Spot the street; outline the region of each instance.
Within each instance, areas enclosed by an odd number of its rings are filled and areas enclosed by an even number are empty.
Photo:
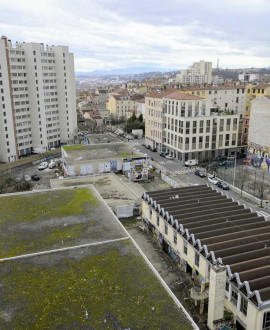
[[[136,139],[128,142],[130,145],[137,150],[153,158],[154,162],[158,164],[163,166],[169,173],[173,178],[176,181],[182,186],[201,184],[208,184],[218,191],[239,202],[239,204],[243,205],[247,208],[251,208],[253,212],[257,212],[261,216],[265,216],[270,221],[270,206],[268,206],[262,210],[253,202],[243,198],[238,194],[230,190],[223,190],[215,185],[210,183],[206,178],[201,178],[194,174],[194,169],[190,169],[184,166],[183,163],[177,160],[169,160],[159,155],[159,152],[154,152],[142,146],[144,140],[140,139]],[[233,174],[234,168],[229,168],[223,171],[231,172],[231,177]],[[254,176],[254,170],[249,169],[250,173]],[[220,179],[223,179],[222,175]],[[240,167],[244,167],[243,165]]]

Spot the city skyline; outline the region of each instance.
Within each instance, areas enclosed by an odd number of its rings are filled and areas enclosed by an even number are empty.
[[[114,3],[105,0],[88,2],[80,0],[75,3],[70,1],[39,1],[38,5],[31,0],[24,3],[15,0],[10,2],[0,3],[2,18],[0,25],[1,33],[13,41],[38,42],[43,42],[50,45],[68,45],[75,56],[75,70],[83,72],[140,66],[161,68],[182,69],[201,59],[212,61],[215,68],[218,56],[222,68],[257,67],[269,67],[270,59],[270,50],[268,45],[267,22],[270,4],[267,0],[260,0],[255,3],[241,0],[236,2],[228,0],[217,3],[213,1],[203,2],[198,0],[194,0],[187,6],[186,2],[169,0],[165,3],[160,1],[139,2],[127,4],[120,0]]]

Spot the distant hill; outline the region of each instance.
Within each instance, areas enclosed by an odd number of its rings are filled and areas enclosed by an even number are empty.
[[[76,76],[95,75],[112,75],[131,74],[138,74],[150,72],[166,72],[175,71],[174,69],[155,67],[128,67],[130,68],[126,68],[107,70],[97,70],[90,72],[76,72]]]

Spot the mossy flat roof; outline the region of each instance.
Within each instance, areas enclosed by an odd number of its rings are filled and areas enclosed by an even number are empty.
[[[175,304],[134,246],[131,241],[127,240],[65,252],[63,252],[4,262],[1,266],[1,299],[0,328],[5,329],[122,329],[193,329],[184,314]]]
[[[83,187],[75,189],[65,189],[34,193],[30,193],[7,196],[0,196],[0,258],[2,258],[42,251],[57,249],[63,247],[90,243],[102,240],[118,238],[125,236],[122,230],[115,221],[111,221],[112,216],[109,210],[105,208],[103,203],[99,201],[95,191],[89,187]]]
[[[128,144],[123,142],[113,143],[86,145],[77,145],[63,146],[63,148],[67,154],[67,157],[65,157],[67,164],[82,164],[92,162],[108,162],[117,160],[121,160],[123,158],[130,158],[145,157],[144,154],[134,149]]]

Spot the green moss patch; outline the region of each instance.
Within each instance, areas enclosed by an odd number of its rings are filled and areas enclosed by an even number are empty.
[[[79,188],[81,189],[54,191],[43,193],[21,195],[2,197],[0,199],[0,223],[9,222],[31,221],[48,218],[61,218],[67,216],[79,214],[88,209],[87,206],[98,206],[99,202],[88,188]]]
[[[5,263],[0,267],[6,267],[2,279],[2,314],[7,317],[0,317],[0,327],[16,329],[116,329],[192,329],[186,318],[177,307],[130,242],[123,242],[92,248],[54,255],[38,257]],[[88,316],[84,314],[87,309]]]
[[[71,145],[69,146],[63,146],[63,148],[66,152],[74,150],[82,150],[86,149],[84,147],[84,145]]]

